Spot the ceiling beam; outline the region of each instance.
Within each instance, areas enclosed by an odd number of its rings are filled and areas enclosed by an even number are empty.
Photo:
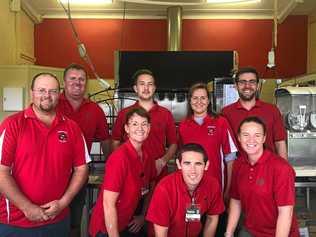
[[[40,13],[34,9],[35,8],[31,5],[25,0],[21,0],[21,6],[23,10],[30,18],[35,24],[41,23],[42,21],[42,17]]]
[[[280,14],[278,16],[278,23],[281,24],[287,17],[288,16],[291,14],[298,4],[298,3],[302,3],[305,1],[303,0],[289,0],[287,5],[282,9],[279,10]]]

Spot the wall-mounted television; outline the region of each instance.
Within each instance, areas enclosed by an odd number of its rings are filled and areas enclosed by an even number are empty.
[[[132,78],[133,74],[139,69],[145,68],[150,70],[154,73],[158,90],[177,90],[186,89],[196,82],[203,82],[207,83],[211,81],[215,78],[224,77],[229,77],[232,71],[235,67],[235,51],[163,51],[119,51],[116,56],[116,71],[115,80],[118,88],[131,88],[133,83]]]

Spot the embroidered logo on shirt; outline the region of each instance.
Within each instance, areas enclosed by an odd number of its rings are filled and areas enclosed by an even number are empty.
[[[64,143],[68,141],[68,135],[66,131],[60,131],[56,132],[58,133],[58,138],[60,142]]]
[[[208,126],[207,127],[208,135],[214,135],[216,128],[216,126],[212,125]]]
[[[265,182],[263,178],[258,178],[256,182],[257,185],[262,186],[263,186]]]

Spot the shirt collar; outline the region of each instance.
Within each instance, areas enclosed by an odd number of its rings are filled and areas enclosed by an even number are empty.
[[[37,119],[38,121],[38,118],[35,113],[32,107],[32,104],[24,110],[24,116],[27,120],[28,118],[32,119]],[[56,115],[51,127],[55,126],[57,124],[66,120],[65,118],[60,112],[56,111]]]
[[[139,162],[140,161],[142,160],[140,159],[138,154],[136,150],[132,144],[129,139],[125,142],[126,146],[126,150],[127,149],[129,153],[127,154],[132,155],[129,157],[135,160],[136,158]],[[141,149],[142,149],[143,156],[144,156],[144,152],[143,145]]]
[[[202,126],[204,124],[209,122],[213,120],[212,119],[210,115],[206,115],[203,119],[203,121],[202,125],[199,126]],[[194,124],[200,125],[195,121],[194,116],[193,114],[192,116],[191,116],[188,118],[191,123],[196,123]]]
[[[151,112],[157,110],[159,105],[158,104],[155,100],[153,102],[154,104],[152,108],[151,107],[150,111],[147,112]],[[141,107],[138,100],[137,100],[134,105],[135,107],[139,106],[137,107]]]
[[[256,102],[253,108],[258,107],[259,109],[262,105],[262,101],[261,101],[258,99],[256,99]],[[236,105],[237,109],[245,109],[242,105],[240,101],[240,99],[238,99],[238,102],[237,100]]]
[[[266,149],[265,149],[257,162],[253,165],[251,165],[247,156],[243,151],[243,154],[241,156],[242,161],[250,166],[256,166],[262,164],[263,164],[268,161],[271,156],[271,151],[270,151]]]
[[[177,184],[178,183],[180,187],[179,187],[182,193],[186,193],[189,194],[189,191],[187,186],[185,182],[184,181],[181,170],[177,170],[175,176],[176,174],[176,179],[178,180]],[[194,192],[194,193],[198,192],[199,188],[202,186],[205,181],[206,172],[204,170],[204,174],[200,182]]]
[[[72,107],[67,98],[65,95],[65,92],[62,92],[59,96],[59,101],[63,101],[63,102],[67,103],[67,105],[71,107],[72,109]],[[90,102],[90,100],[84,97],[79,107],[79,108],[86,104]]]

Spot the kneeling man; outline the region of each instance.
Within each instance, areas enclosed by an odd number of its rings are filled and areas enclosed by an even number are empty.
[[[206,153],[201,145],[192,143],[185,145],[181,148],[176,162],[179,170],[176,172],[167,176],[160,181],[155,190],[147,214],[146,219],[154,224],[155,237],[166,237],[198,236],[202,229],[202,220],[206,221],[203,229],[203,235],[212,237],[215,233],[218,221],[218,215],[224,211],[224,206],[219,184],[216,179],[204,174],[208,168],[209,162]]]

